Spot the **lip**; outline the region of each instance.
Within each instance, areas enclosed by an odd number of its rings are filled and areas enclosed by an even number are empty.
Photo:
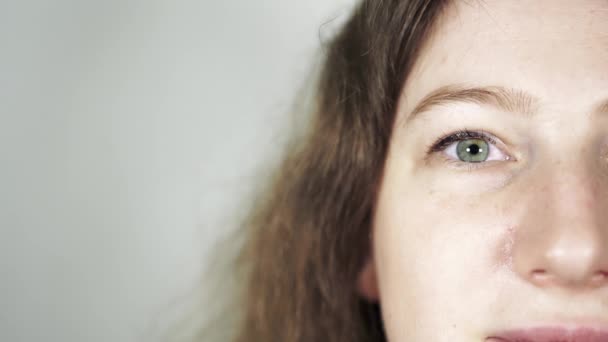
[[[487,338],[485,342],[608,342],[608,328],[586,327],[549,327],[540,327],[525,329],[509,330],[498,333]]]

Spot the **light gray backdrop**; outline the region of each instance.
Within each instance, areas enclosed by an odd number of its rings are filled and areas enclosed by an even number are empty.
[[[319,27],[331,18],[344,16],[353,0],[261,0],[219,1],[31,0],[0,1],[0,341],[12,342],[31,341],[155,341],[157,332],[180,310],[173,305],[196,285],[203,265],[215,240],[225,232],[235,200],[255,182],[255,166],[273,156],[285,138],[282,129],[292,103],[292,96],[306,75],[319,44]]]

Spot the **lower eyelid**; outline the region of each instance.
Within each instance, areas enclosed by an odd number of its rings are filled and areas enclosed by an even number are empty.
[[[481,169],[489,168],[494,166],[497,164],[504,163],[500,160],[493,160],[482,162],[475,163],[471,162],[462,162],[464,161],[450,159],[443,157],[444,161],[443,160],[444,166],[457,171],[473,171]]]

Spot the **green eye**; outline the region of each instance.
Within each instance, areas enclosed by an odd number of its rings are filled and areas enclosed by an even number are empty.
[[[457,156],[462,162],[477,163],[482,162],[487,160],[489,153],[489,144],[485,140],[479,139],[467,139],[459,141],[456,147]]]

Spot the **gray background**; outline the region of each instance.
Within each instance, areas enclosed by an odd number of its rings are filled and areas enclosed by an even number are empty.
[[[24,0],[0,2],[0,341],[154,341],[171,320],[181,315],[182,302],[188,302],[188,293],[199,290],[201,268],[210,255],[210,247],[229,231],[236,202],[255,185],[260,164],[274,158],[288,135],[285,127],[295,92],[308,75],[319,45],[319,27],[331,18],[343,19],[353,0],[129,1]]]

